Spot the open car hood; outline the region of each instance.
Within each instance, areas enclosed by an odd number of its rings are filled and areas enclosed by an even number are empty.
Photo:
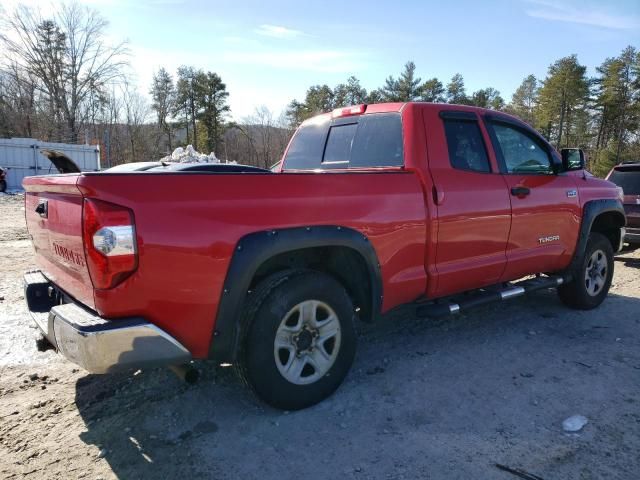
[[[58,171],[60,173],[77,173],[81,172],[80,168],[78,167],[76,163],[63,153],[59,151],[53,150],[43,149],[39,152],[51,161]]]

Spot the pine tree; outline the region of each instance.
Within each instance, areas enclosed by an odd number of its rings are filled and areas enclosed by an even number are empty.
[[[574,141],[577,136],[582,136],[585,132],[576,132],[575,128],[578,123],[576,114],[586,109],[589,95],[589,81],[586,76],[586,67],[579,65],[576,54],[560,59],[549,67],[548,74],[539,91],[538,106],[536,113],[539,128],[557,148],[576,145],[571,144],[572,136]]]
[[[477,106],[483,108],[488,108],[496,110],[502,110],[504,107],[504,101],[500,95],[499,91],[491,87],[479,90],[474,92],[469,100],[472,105]]]
[[[457,72],[452,78],[450,82],[447,86],[447,90],[446,97],[448,103],[455,104],[467,104],[469,101],[466,92],[462,75]]]
[[[334,94],[334,102],[335,107],[354,105],[366,103],[367,97],[367,91],[360,85],[359,81],[355,76],[348,77],[347,84],[340,84],[334,88],[333,92]]]
[[[296,100],[292,100],[287,107],[285,114],[289,128],[294,129],[298,127],[305,119],[311,116],[306,104],[302,102]]]
[[[324,85],[317,85],[310,87],[307,91],[304,103],[310,115],[315,115],[317,114],[331,111],[334,107],[334,91],[326,84]]]
[[[420,88],[420,96],[422,101],[436,103],[445,102],[445,90],[443,84],[435,77],[425,81]]]
[[[196,128],[196,120],[199,113],[198,96],[199,84],[204,80],[204,73],[201,71],[189,66],[182,66],[178,68],[178,79],[176,85],[176,114],[181,113],[184,119],[187,130],[187,142],[189,142],[189,127],[191,127],[193,141],[192,142],[197,149],[198,142],[198,132]]]
[[[384,101],[393,102],[405,102],[418,100],[421,96],[421,78],[415,76],[416,67],[414,61],[410,61],[405,64],[404,69],[397,80],[392,75],[385,80],[385,85],[382,89]]]
[[[517,116],[528,124],[533,125],[535,124],[534,110],[537,103],[538,95],[538,82],[535,76],[531,74],[525,78],[521,84],[516,90],[512,96],[511,102],[507,107],[507,111]]]
[[[152,109],[156,112],[158,128],[167,136],[169,150],[172,150],[172,133],[170,124],[168,120],[175,108],[175,90],[172,77],[163,67],[153,77],[152,85],[150,93],[152,97]]]
[[[207,151],[221,153],[222,135],[223,137],[225,119],[230,109],[229,105],[227,104],[228,94],[226,87],[219,75],[213,72],[207,72],[198,82],[197,100],[201,110],[199,117],[205,129],[207,138],[206,145]]]
[[[634,140],[638,142],[638,130],[640,126],[640,52],[630,46],[623,50],[619,57],[606,59],[601,66],[597,68],[598,76],[594,81],[595,88],[596,130],[596,139],[594,157],[596,173],[605,173],[615,164],[625,160],[625,146]]]

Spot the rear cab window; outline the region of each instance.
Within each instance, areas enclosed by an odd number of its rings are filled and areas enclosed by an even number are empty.
[[[353,168],[392,167],[402,167],[404,163],[403,138],[401,116],[399,112],[378,113],[344,117],[334,119],[321,117],[304,123],[298,130],[292,140],[284,160],[283,170],[323,170]]]

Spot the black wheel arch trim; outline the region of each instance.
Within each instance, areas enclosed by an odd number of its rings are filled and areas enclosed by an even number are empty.
[[[621,201],[617,199],[598,199],[586,202],[583,208],[582,220],[577,244],[573,259],[569,267],[569,271],[574,271],[578,266],[584,251],[595,220],[600,215],[606,213],[616,213],[621,215],[623,219],[622,227],[626,224],[626,218],[624,208]],[[614,245],[614,251],[616,250]]]
[[[252,281],[260,266],[269,259],[279,254],[302,249],[318,247],[346,247],[354,250],[361,255],[367,267],[371,283],[371,311],[374,318],[380,314],[382,299],[382,282],[378,257],[367,236],[351,228],[335,225],[325,225],[263,231],[249,234],[241,238],[236,245],[227,273],[221,295],[214,329],[209,348],[209,357],[221,363],[231,363],[235,362],[241,336],[240,312]]]

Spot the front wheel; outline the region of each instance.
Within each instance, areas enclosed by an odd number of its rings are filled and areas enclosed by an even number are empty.
[[[2,179],[0,181],[0,192],[5,192],[7,187],[7,185],[6,180]]]
[[[613,249],[609,240],[603,235],[593,231],[589,237],[584,254],[579,265],[573,273],[573,278],[571,282],[558,288],[559,297],[565,304],[573,308],[585,310],[593,309],[601,304],[607,295],[611,285],[614,270]]]
[[[264,280],[250,295],[245,311],[246,337],[240,357],[239,372],[263,401],[277,408],[295,410],[307,407],[319,402],[333,393],[342,382],[349,370],[355,356],[356,342],[353,304],[344,287],[332,277],[324,273],[300,270],[275,275]]]

